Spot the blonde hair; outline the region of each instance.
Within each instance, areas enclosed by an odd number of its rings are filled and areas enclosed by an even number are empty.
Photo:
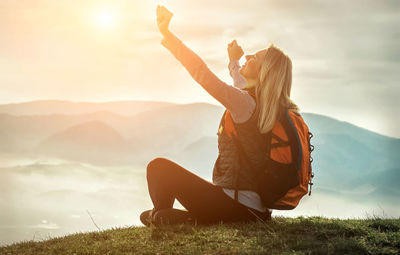
[[[264,134],[270,131],[273,127],[282,110],[288,108],[298,112],[299,110],[298,106],[290,99],[291,86],[292,82],[292,63],[290,59],[283,51],[271,44],[267,49],[265,59],[262,64],[259,71],[257,84],[255,88],[256,99],[259,106],[258,127],[260,132]]]

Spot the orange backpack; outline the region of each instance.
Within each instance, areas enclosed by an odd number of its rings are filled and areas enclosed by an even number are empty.
[[[259,172],[257,178],[259,182],[258,192],[265,205],[269,208],[273,209],[286,210],[294,209],[299,203],[300,199],[307,193],[311,194],[312,178],[314,177],[311,166],[312,160],[311,153],[314,148],[310,143],[312,136],[306,124],[300,114],[290,110],[286,110],[276,122],[273,128],[267,136],[267,158],[265,168]],[[242,147],[237,139],[233,137],[235,143],[242,155],[253,169],[252,165]],[[307,188],[310,184],[310,189]]]

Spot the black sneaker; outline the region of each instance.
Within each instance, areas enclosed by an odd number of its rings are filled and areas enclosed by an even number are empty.
[[[188,224],[192,225],[196,225],[196,221],[194,217],[192,217],[188,211],[171,208],[169,209],[163,209],[156,212],[153,217],[153,221],[152,223],[157,226],[164,225]]]
[[[152,223],[152,216],[153,216],[152,214],[153,210],[147,210],[143,212],[142,212],[140,216],[140,219],[141,221],[144,225],[149,227]]]

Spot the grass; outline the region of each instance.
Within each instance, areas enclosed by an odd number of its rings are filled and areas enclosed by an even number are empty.
[[[120,228],[98,232],[75,234],[39,242],[24,242],[2,247],[0,247],[0,254],[154,254],[400,254],[400,219],[383,219],[377,218],[362,220],[344,220],[315,217],[306,218],[302,217],[294,218],[275,217],[269,222],[265,223],[261,222],[226,224],[207,226],[191,226],[187,225],[165,226],[158,228],[135,227],[125,228]]]

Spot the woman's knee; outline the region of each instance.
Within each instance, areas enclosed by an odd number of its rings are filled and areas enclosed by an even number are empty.
[[[147,166],[147,178],[150,178],[161,174],[164,169],[166,169],[166,165],[168,164],[169,160],[165,158],[159,157],[157,157],[149,162]]]

